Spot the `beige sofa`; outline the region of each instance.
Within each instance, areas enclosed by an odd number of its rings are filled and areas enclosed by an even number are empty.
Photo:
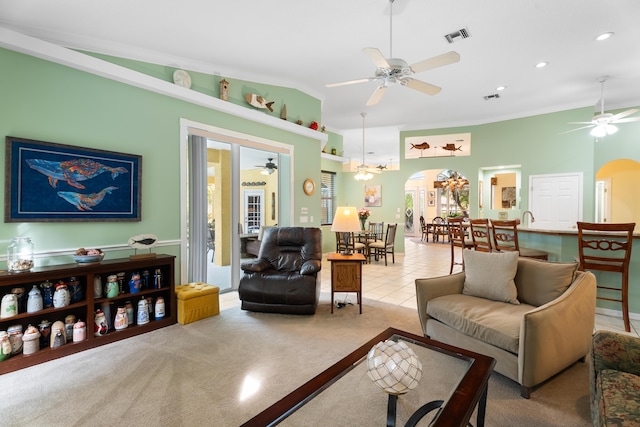
[[[528,398],[532,388],[579,360],[583,361],[589,350],[594,326],[596,287],[595,277],[592,273],[577,271],[577,263],[552,263],[511,255],[509,268],[504,268],[505,255],[464,250],[466,271],[448,276],[415,280],[418,312],[424,335],[433,339],[490,356],[496,359],[495,371],[519,383],[522,397]],[[496,291],[488,281],[508,281],[507,291]]]

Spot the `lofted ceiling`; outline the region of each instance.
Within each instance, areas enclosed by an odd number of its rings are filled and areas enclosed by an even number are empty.
[[[462,57],[458,63],[418,73],[414,77],[443,88],[439,95],[429,96],[399,85],[391,85],[378,106],[364,107],[376,87],[376,82],[329,88],[325,84],[374,76],[375,66],[361,49],[375,46],[388,58],[390,50],[390,5],[388,0],[325,0],[321,1],[281,0],[276,2],[241,0],[230,2],[191,0],[82,1],[78,0],[0,0],[0,26],[60,45],[229,77],[296,88],[322,100],[322,125],[345,136],[345,156],[362,159],[362,112],[366,112],[366,162],[381,165],[397,160],[397,131],[485,123],[556,111],[596,105],[601,95],[597,76],[609,75],[605,90],[606,109],[640,106],[640,2],[636,0],[494,0],[487,2],[460,0],[453,2],[417,0],[395,0],[393,7],[393,56],[411,64],[455,49]],[[444,35],[466,28],[471,36],[449,44]],[[609,40],[595,41],[597,34],[615,32]],[[500,98],[487,101],[483,97],[498,93]],[[550,64],[541,69],[534,66],[543,60]],[[507,86],[497,93],[497,86]]]

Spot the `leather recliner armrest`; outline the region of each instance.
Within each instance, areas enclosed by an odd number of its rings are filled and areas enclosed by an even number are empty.
[[[267,261],[263,259],[258,260],[244,263],[241,264],[241,270],[249,272],[261,272],[266,270],[271,267],[271,264]]]
[[[317,260],[306,260],[302,265],[300,269],[300,274],[305,275],[313,275],[317,273],[321,270],[321,261]]]

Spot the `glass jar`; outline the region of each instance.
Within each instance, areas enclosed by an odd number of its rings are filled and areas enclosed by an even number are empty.
[[[17,237],[12,239],[7,251],[7,267],[10,272],[16,272],[29,271],[34,265],[33,257],[34,253],[34,246],[30,238],[26,237]]]

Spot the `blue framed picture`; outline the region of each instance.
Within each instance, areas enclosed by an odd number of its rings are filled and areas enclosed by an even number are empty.
[[[6,136],[5,200],[5,222],[127,221],[141,221],[141,156]]]

